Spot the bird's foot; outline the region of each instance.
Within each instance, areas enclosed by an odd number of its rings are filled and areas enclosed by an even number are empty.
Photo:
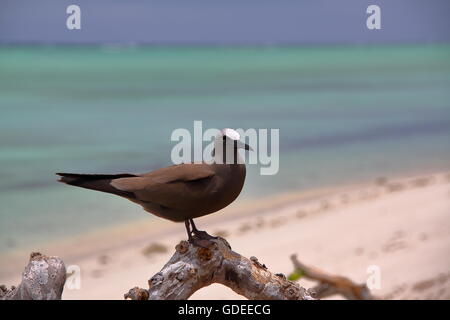
[[[217,239],[217,237],[209,235],[207,232],[203,231],[195,230],[197,231],[193,231],[191,236],[188,241],[194,245],[199,247],[208,248],[209,248],[212,243],[211,240],[216,239]]]
[[[213,236],[212,236],[207,233],[208,232],[202,231],[197,229],[192,219],[190,219],[185,221],[186,228],[188,235],[188,241],[193,244],[201,247],[208,248],[211,244],[211,240],[216,239],[218,238]]]
[[[195,230],[192,233],[194,238],[196,239],[203,240],[208,240],[217,239],[217,237],[216,236],[212,236],[205,231]]]

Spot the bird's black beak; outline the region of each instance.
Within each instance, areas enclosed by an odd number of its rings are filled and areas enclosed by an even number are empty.
[[[251,151],[254,151],[249,145],[240,141],[236,141],[236,144],[237,148],[240,148]]]

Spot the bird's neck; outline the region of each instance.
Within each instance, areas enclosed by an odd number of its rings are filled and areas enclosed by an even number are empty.
[[[214,160],[216,164],[244,164],[244,160],[242,158],[239,154],[238,149],[234,146],[230,146],[223,143],[222,145],[218,145],[216,144],[213,150],[213,154]]]

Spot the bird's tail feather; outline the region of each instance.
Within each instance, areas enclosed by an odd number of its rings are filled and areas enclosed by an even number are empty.
[[[136,175],[130,174],[86,174],[64,173],[55,173],[61,177],[58,181],[66,184],[88,189],[109,193],[117,195],[128,198],[135,198],[133,193],[117,189],[111,185],[111,181],[115,179],[130,177],[136,177]]]

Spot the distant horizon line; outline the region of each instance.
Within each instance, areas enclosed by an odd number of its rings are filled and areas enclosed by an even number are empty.
[[[450,41],[408,41],[396,42],[392,41],[378,42],[270,42],[184,42],[144,42],[134,41],[100,42],[96,41],[78,42],[64,42],[60,41],[54,42],[22,41],[0,41],[0,47],[13,46],[29,46],[52,47],[72,47],[76,46],[95,47],[129,48],[140,47],[236,47],[249,48],[256,47],[260,48],[293,47],[315,47],[368,46],[404,46],[427,45],[450,45]]]

